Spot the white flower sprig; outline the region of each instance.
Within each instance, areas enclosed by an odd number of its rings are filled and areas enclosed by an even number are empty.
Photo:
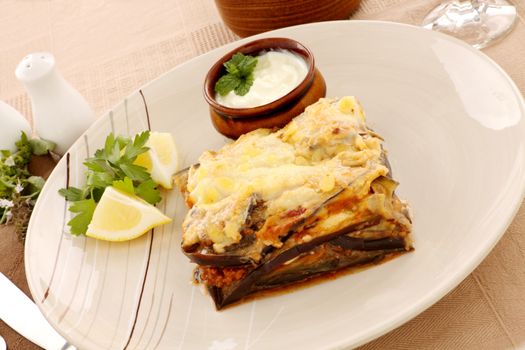
[[[2,199],[4,198],[0,199],[0,208],[12,208],[14,205],[13,201],[6,199]]]
[[[24,188],[19,181],[18,181],[16,185],[15,186],[14,190],[17,194],[21,193],[24,189]]]
[[[0,198],[0,208],[4,209],[2,214],[0,218],[0,224],[4,224],[9,222],[12,217],[12,214],[11,209],[14,205],[13,201],[8,199]]]

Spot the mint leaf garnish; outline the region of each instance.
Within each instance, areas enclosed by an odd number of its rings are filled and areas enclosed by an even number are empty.
[[[227,74],[223,75],[215,84],[215,91],[222,96],[227,95],[230,91],[234,91],[237,95],[242,96],[246,95],[249,91],[254,82],[253,72],[257,64],[257,58],[252,56],[241,54],[243,53],[235,53],[230,60],[224,63]]]
[[[251,73],[238,85],[235,87],[234,91],[237,95],[242,96],[246,95],[249,91],[249,90],[253,83],[254,77],[253,78],[253,73]]]
[[[222,76],[217,82],[215,86],[215,91],[219,93],[222,97],[226,95],[231,91],[235,89],[241,83],[241,79],[238,76],[230,74],[229,74]]]

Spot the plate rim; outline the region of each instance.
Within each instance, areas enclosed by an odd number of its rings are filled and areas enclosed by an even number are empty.
[[[348,337],[333,340],[326,344],[325,350],[334,350],[358,347],[382,336],[406,323],[429,308],[440,300],[461,283],[485,259],[502,237],[514,219],[525,197],[525,177],[521,177],[519,184],[519,190],[512,207],[500,221],[498,229],[494,230],[494,234],[480,246],[479,254],[470,256],[462,268],[449,278],[436,285],[409,308],[397,313],[389,318],[383,320],[352,339]],[[80,142],[86,133],[105,121],[113,110],[125,99],[131,97],[175,71],[184,67],[203,55],[216,55],[249,41],[276,35],[284,36],[288,31],[308,27],[319,27],[335,25],[353,26],[366,25],[396,26],[418,31],[422,33],[426,31],[428,35],[434,35],[448,41],[452,42],[473,53],[490,64],[510,86],[518,102],[520,102],[521,118],[525,118],[525,100],[515,82],[502,67],[485,53],[454,37],[415,25],[390,21],[378,20],[354,20],[350,19],[309,23],[282,28],[243,38],[225,44],[191,58],[175,66],[132,91],[98,116],[94,123],[77,139],[70,149]],[[29,290],[36,304],[49,323],[71,344],[75,344],[74,340],[63,333],[61,329],[47,315],[43,305],[37,298],[30,276],[28,248],[32,229],[33,215],[31,215],[24,247],[24,267]],[[66,161],[63,156],[49,176],[50,178],[58,168],[60,163]],[[63,154],[68,154],[69,150]]]

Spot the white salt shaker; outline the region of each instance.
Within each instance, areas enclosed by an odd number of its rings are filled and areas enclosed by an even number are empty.
[[[28,54],[18,65],[15,72],[17,78],[25,85],[31,100],[35,130],[39,137],[56,143],[55,153],[64,154],[67,150],[91,124],[95,119],[94,113],[83,96],[68,83],[61,75],[56,68],[54,56],[46,52]]]
[[[31,137],[31,128],[28,121],[15,109],[8,104],[0,100],[0,150],[9,150],[14,153],[16,150],[15,142],[19,140],[22,132],[26,133],[27,137]]]

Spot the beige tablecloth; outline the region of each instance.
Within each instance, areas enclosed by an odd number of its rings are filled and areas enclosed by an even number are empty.
[[[138,87],[186,60],[236,39],[234,35],[223,25],[212,0],[129,0],[125,1],[93,0],[0,0],[0,99],[6,101],[30,118],[30,105],[22,86],[16,81],[13,72],[17,62],[29,52],[45,50],[55,54],[60,71],[87,99],[99,115]],[[525,206],[522,206],[511,226],[493,251],[474,272],[442,300],[406,324],[363,347],[365,349],[500,349],[525,348]],[[525,0],[514,0],[520,14],[518,25],[506,39],[485,51],[509,73],[524,94],[525,86]],[[381,19],[416,24],[420,22],[424,15],[439,0],[363,0],[360,10],[354,15],[354,19]],[[0,228],[0,271],[6,274],[27,292],[23,266],[23,246],[9,229]],[[37,347],[18,336],[0,321],[0,334],[6,338],[10,349],[32,349]]]

